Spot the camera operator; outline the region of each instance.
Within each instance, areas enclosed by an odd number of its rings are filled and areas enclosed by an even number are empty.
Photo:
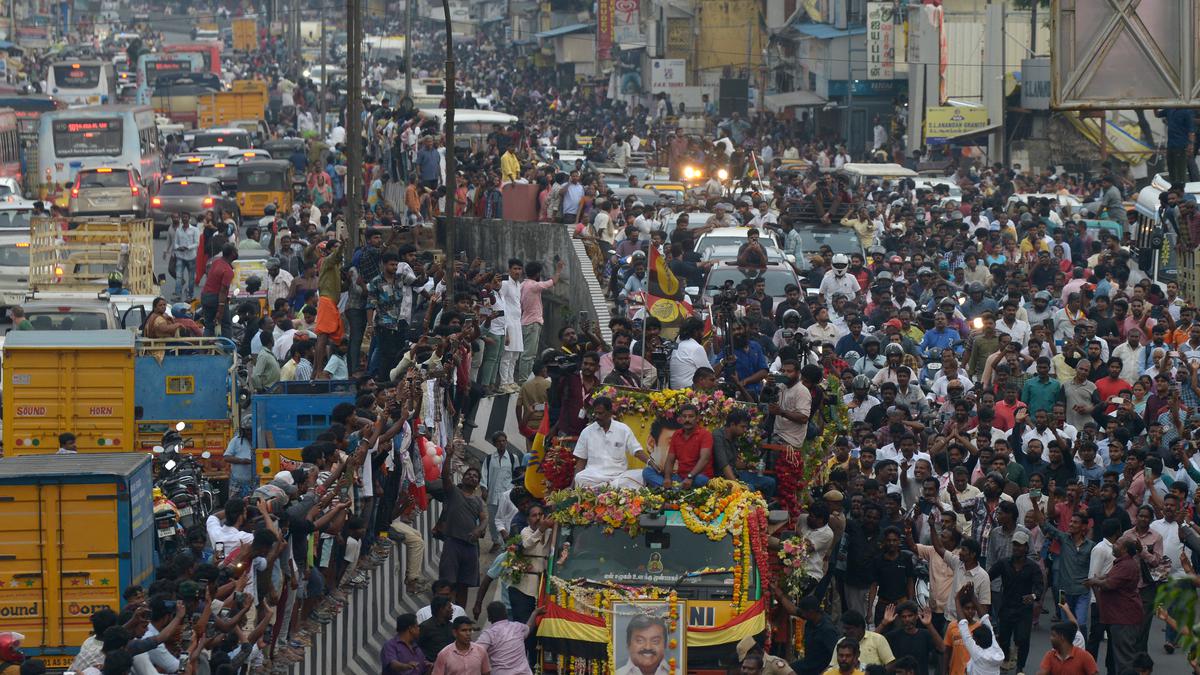
[[[601,383],[598,373],[599,369],[599,353],[589,352],[579,357],[561,356],[548,364],[552,378],[550,402],[552,411],[557,411],[558,415],[552,415],[550,435],[578,436],[588,423],[587,413],[592,393]]]
[[[712,367],[718,376],[734,383],[755,400],[762,389],[762,383],[768,374],[768,362],[761,346],[755,340],[751,341],[746,318],[741,318],[732,323],[730,343],[723,349],[721,354],[712,357]]]
[[[798,361],[790,359],[783,362],[783,373],[786,379],[785,386],[781,389],[778,402],[768,405],[768,412],[775,417],[774,431],[778,442],[799,448],[805,442],[812,405],[812,396],[809,390],[801,380],[801,368]],[[815,368],[820,372],[820,366],[810,365],[805,368]]]
[[[704,323],[700,318],[690,317],[683,324],[679,332],[680,341],[671,356],[670,363],[670,389],[683,389],[691,385],[694,373],[698,368],[709,367],[709,359],[706,351],[701,342],[704,330]]]

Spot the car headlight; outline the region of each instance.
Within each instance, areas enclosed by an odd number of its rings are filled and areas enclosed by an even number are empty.
[[[728,180],[729,176],[728,171],[723,168],[718,170],[717,175],[718,179],[722,181]]]

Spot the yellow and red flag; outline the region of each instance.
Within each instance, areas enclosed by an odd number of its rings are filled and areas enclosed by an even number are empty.
[[[694,308],[687,300],[680,280],[669,268],[658,246],[651,246],[649,254],[648,280],[645,304],[646,313],[658,319],[663,324],[662,336],[668,339],[674,339],[685,320],[694,315]]]

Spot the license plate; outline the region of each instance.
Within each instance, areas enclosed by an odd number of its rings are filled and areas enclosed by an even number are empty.
[[[158,537],[161,539],[171,538],[175,534],[174,529],[170,528],[162,528],[158,530]]]
[[[192,515],[193,511],[191,507],[186,507],[178,509],[178,513],[180,517]]]

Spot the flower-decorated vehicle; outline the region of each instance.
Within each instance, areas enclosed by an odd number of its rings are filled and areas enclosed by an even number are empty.
[[[717,478],[704,487],[690,490],[566,489],[551,494],[547,502],[555,525],[553,551],[543,582],[547,612],[537,629],[543,670],[624,675],[641,671],[670,675],[723,673],[736,664],[736,643],[747,636],[764,634],[767,624],[763,591],[770,585],[775,564],[767,550],[768,509],[763,497],[740,483]]]

